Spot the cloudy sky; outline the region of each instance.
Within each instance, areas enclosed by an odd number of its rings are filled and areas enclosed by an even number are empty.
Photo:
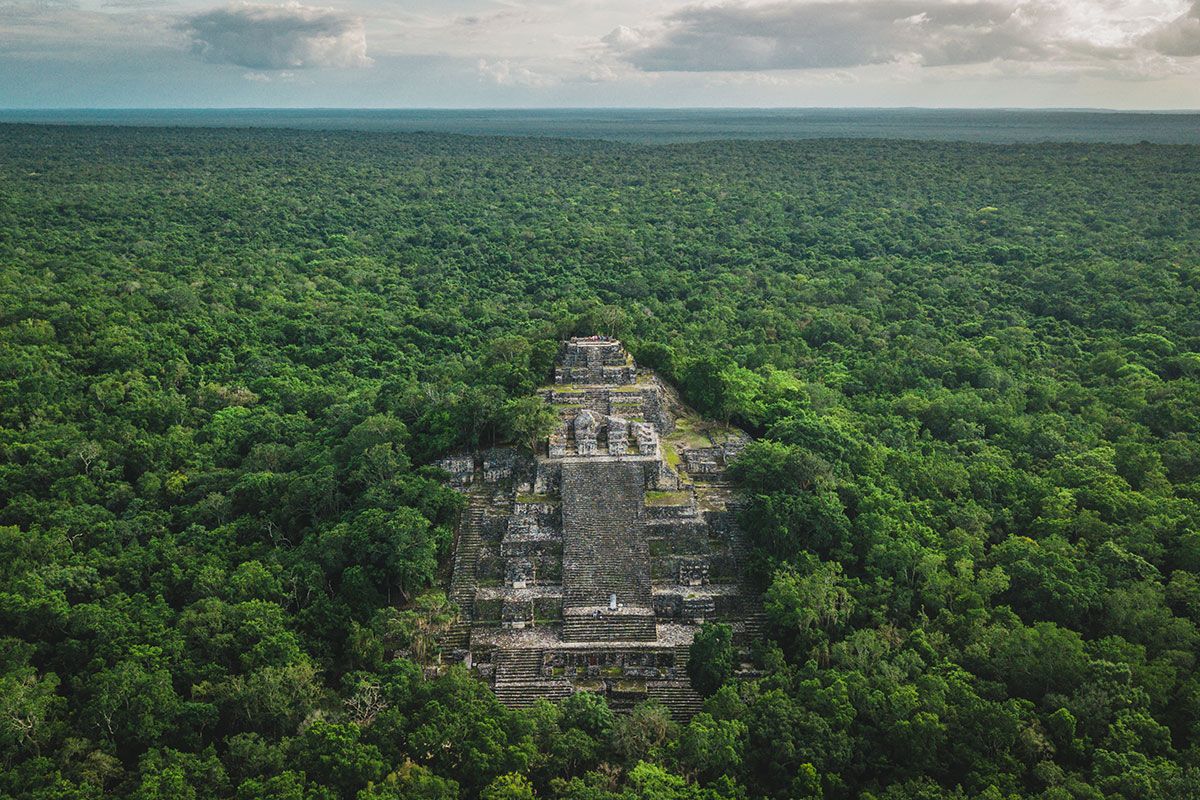
[[[277,3],[206,0],[0,0],[0,107],[352,106],[357,107],[747,106],[867,106],[1200,108],[1200,0],[597,0],[323,0]]]

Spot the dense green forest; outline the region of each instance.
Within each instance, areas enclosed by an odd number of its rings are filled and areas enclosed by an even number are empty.
[[[664,146],[392,134],[0,126],[0,797],[279,800],[555,797],[574,800],[812,798],[1048,800],[1200,797],[1200,148],[1187,146],[988,145],[878,141],[722,142]],[[679,726],[655,704],[618,716],[593,694],[510,712],[460,667],[433,669],[453,525],[463,504],[431,464],[449,450],[520,439],[523,397],[547,379],[560,337],[598,331],[620,335],[704,414],[734,421],[759,437],[735,467],[770,633],[754,654],[759,678],[735,680],[728,636],[714,627],[693,647],[696,684],[708,694],[704,713]]]

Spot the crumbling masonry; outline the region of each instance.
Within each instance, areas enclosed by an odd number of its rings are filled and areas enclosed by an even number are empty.
[[[671,390],[649,371],[638,369],[620,342],[600,336],[564,341],[553,384],[540,394],[558,413],[558,427],[534,456],[503,448],[448,458],[441,463],[470,501],[459,525],[450,593],[462,616],[446,642],[509,706],[522,707],[539,698],[558,699],[579,690],[602,692],[618,710],[648,698],[658,698],[680,719],[695,714],[700,702],[686,675],[687,651],[700,622],[730,621],[742,646],[757,636],[762,615],[740,588],[745,549],[730,510],[725,468],[744,446],[747,438],[738,431],[701,423],[678,402]]]

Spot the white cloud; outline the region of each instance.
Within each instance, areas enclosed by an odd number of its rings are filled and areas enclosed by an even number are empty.
[[[478,73],[481,78],[500,86],[545,87],[552,85],[558,82],[555,78],[535,71],[525,66],[513,63],[507,59],[492,61],[484,59],[479,59],[477,66]]]
[[[1146,37],[1145,42],[1151,49],[1168,56],[1185,57],[1200,56],[1200,0],[1196,0],[1186,12],[1162,27],[1152,32]]]
[[[290,3],[285,5],[242,4],[195,14],[185,20],[181,27],[192,37],[193,48],[204,60],[214,63],[231,64],[258,70],[278,70],[320,67],[361,67],[372,63],[366,52],[365,32],[361,19],[330,9]]]
[[[1189,15],[1164,26],[1182,7],[1176,0],[848,0],[724,2],[686,6],[642,27],[619,26],[603,39],[613,53],[639,69],[652,72],[698,72],[845,69],[888,64],[959,68],[981,64],[1016,63],[1039,64],[1068,71],[1092,70],[1121,63],[1162,64],[1146,57],[1145,41],[1154,36],[1158,52],[1170,55],[1200,55],[1200,0]]]

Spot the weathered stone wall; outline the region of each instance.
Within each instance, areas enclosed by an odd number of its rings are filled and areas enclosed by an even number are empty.
[[[534,611],[535,615],[538,620],[560,620],[562,615],[562,598],[560,594],[553,596],[543,596],[534,599]]]
[[[561,506],[558,502],[544,501],[518,501],[514,504],[512,514],[508,522],[508,533],[535,536],[552,536],[561,537]]]
[[[652,679],[670,677],[676,668],[675,652],[668,650],[641,649],[631,650],[614,648],[610,649],[594,649],[548,650],[543,654],[544,674],[551,676],[568,674],[579,677],[636,677]]]
[[[682,622],[694,621],[695,617],[714,618],[730,618],[742,614],[743,603],[739,594],[706,593],[702,589],[690,593],[687,586],[677,591],[666,592],[660,591],[655,593],[654,602],[656,616],[663,620]]]
[[[709,447],[705,448],[693,448],[684,450],[682,454],[685,467],[689,473],[696,475],[707,475],[722,472],[724,468],[724,450],[719,447]]]
[[[573,339],[563,344],[555,374],[556,384],[621,384],[632,383],[636,378],[636,371],[632,359],[618,340],[582,339]]]
[[[481,549],[476,569],[477,584],[481,586],[497,586],[505,582],[507,561],[499,555],[498,542],[495,547],[490,549]]]
[[[561,479],[561,471],[562,461],[543,461],[538,463],[535,479],[533,483],[533,493],[541,495],[556,495],[560,493]]]
[[[450,477],[449,481],[450,485],[456,488],[463,488],[467,486],[473,481],[475,474],[475,457],[473,453],[449,455],[437,462],[437,466],[449,473]]]
[[[649,520],[657,521],[662,520],[695,519],[697,514],[697,509],[694,500],[686,503],[677,505],[661,505],[647,506],[646,515]]]
[[[502,598],[483,599],[485,598],[477,598],[475,602],[474,611],[474,621],[477,623],[498,623],[501,617],[501,610],[503,603]]]
[[[656,378],[653,385],[643,390],[641,394],[642,398],[642,417],[656,426],[659,432],[664,435],[671,433],[674,429],[674,419],[667,409],[663,392]]]
[[[517,583],[530,585],[560,582],[562,577],[562,540],[524,540],[504,542],[501,547],[501,553],[505,566],[505,582],[510,585]]]

